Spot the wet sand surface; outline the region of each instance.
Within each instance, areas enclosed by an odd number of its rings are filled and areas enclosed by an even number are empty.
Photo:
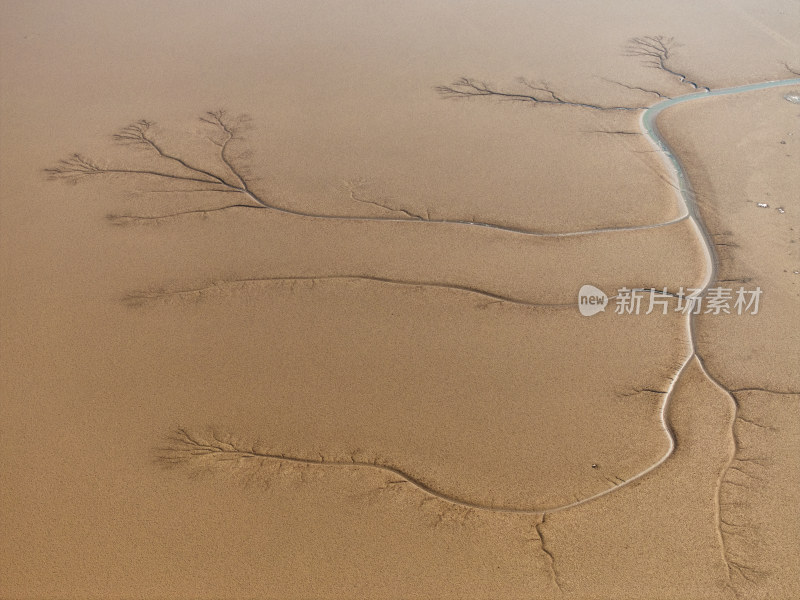
[[[720,489],[724,533],[731,555],[755,568],[754,576],[770,572],[777,589],[770,594],[782,598],[799,594],[794,577],[798,567],[797,551],[786,551],[800,534],[798,512],[786,508],[798,505],[800,423],[797,402],[800,379],[796,365],[800,362],[800,332],[794,324],[800,321],[800,200],[800,175],[796,167],[800,149],[799,107],[785,99],[800,86],[748,93],[735,98],[718,98],[701,101],[690,114],[680,105],[664,115],[664,127],[670,132],[669,141],[684,159],[698,197],[702,213],[718,245],[722,286],[763,289],[761,310],[745,320],[734,314],[718,319],[708,315],[698,319],[698,338],[708,368],[731,390],[738,406],[732,439],[738,447]],[[747,591],[753,597],[771,597],[769,593],[752,584]],[[705,143],[713,143],[718,150],[712,157],[700,148]]]
[[[797,596],[798,353],[798,156],[800,107],[782,98],[792,87],[693,101],[666,110],[658,128],[686,168],[718,257],[720,286],[764,289],[759,315],[698,315],[692,340],[681,312],[623,315],[607,310],[588,319],[577,311],[577,289],[591,283],[612,296],[620,287],[676,290],[702,286],[709,271],[704,243],[674,188],[672,175],[641,130],[640,112],[487,98],[451,99],[435,90],[464,76],[515,93],[531,92],[517,76],[549,89],[536,97],[634,109],[695,90],[671,72],[646,67],[625,43],[635,36],[674,36],[667,66],[699,85],[714,88],[787,78],[800,67],[800,13],[792,2],[710,4],[460,3],[237,3],[221,6],[83,3],[4,6],[0,60],[0,230],[0,409],[2,598],[448,598],[791,598]],[[77,151],[96,168],[150,173],[82,173],[75,185],[44,172]],[[144,134],[158,145],[115,143],[110,135],[141,119],[153,120]]]

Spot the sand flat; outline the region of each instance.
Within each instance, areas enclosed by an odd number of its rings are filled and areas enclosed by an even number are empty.
[[[229,3],[221,6],[174,3],[4,4],[0,66],[0,325],[0,447],[3,484],[0,494],[0,598],[440,597],[711,598],[796,596],[797,555],[792,543],[796,443],[796,309],[791,220],[797,180],[790,172],[797,109],[776,90],[685,104],[664,113],[659,124],[687,168],[708,227],[738,245],[720,256],[720,273],[770,286],[771,308],[754,319],[697,319],[703,362],[687,360],[692,343],[681,314],[579,316],[575,302],[579,286],[680,288],[702,285],[707,267],[703,244],[672,188],[669,172],[639,130],[639,112],[502,101],[494,98],[446,99],[434,89],[466,76],[517,93],[522,75],[572,101],[631,108],[692,91],[686,82],[625,55],[627,39],[648,35],[675,36],[670,65],[691,80],[713,88],[789,77],[783,63],[796,64],[800,16],[792,2],[717,4],[454,2]],[[232,183],[236,178],[218,154],[223,131],[197,119],[221,108],[240,126],[228,157],[255,195],[274,209],[212,210],[233,202],[254,202],[219,181],[187,181],[185,167],[146,148],[118,145],[110,135],[143,118],[164,152]],[[84,177],[75,185],[48,180],[44,171],[76,151],[101,168],[166,171],[174,177],[119,173]],[[780,198],[786,214],[746,212],[763,193]],[[738,410],[722,386],[764,388],[738,392]],[[195,441],[175,444],[176,427]],[[734,453],[736,443],[753,448],[753,456]],[[753,487],[734,467],[762,479]]]
[[[800,178],[795,167],[798,149],[798,107],[784,99],[795,88],[787,87],[709,103],[690,114],[679,107],[664,114],[664,125],[674,146],[686,157],[687,166],[711,230],[720,244],[720,279],[732,280],[721,285],[763,290],[758,315],[729,315],[717,320],[708,315],[698,320],[698,334],[709,370],[733,393],[739,407],[732,437],[738,448],[720,489],[727,524],[724,530],[731,554],[754,566],[757,577],[769,572],[777,597],[791,597],[799,592],[790,574],[798,571],[797,553],[786,552],[785,540],[800,533],[798,514],[785,507],[797,504],[797,454],[792,452],[800,433],[797,421],[798,376],[796,365],[800,359],[800,340],[796,327],[786,325],[797,322],[800,293],[800,251],[798,247]],[[769,597],[769,593],[751,584],[747,592],[754,597]],[[699,148],[705,141],[720,150],[711,156]],[[733,130],[727,125],[733,121],[743,125]]]

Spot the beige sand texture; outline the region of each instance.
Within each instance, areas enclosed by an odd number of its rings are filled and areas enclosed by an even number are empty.
[[[759,287],[764,291],[758,315],[745,319],[732,315],[718,319],[707,316],[698,319],[698,339],[710,370],[731,390],[739,408],[731,439],[738,445],[720,491],[729,554],[741,557],[760,571],[774,571],[776,584],[784,586],[772,594],[788,597],[799,595],[797,584],[798,552],[786,552],[800,537],[800,516],[786,507],[800,505],[800,464],[797,450],[800,439],[797,398],[800,387],[800,332],[796,326],[800,319],[800,173],[797,167],[800,154],[800,108],[784,98],[800,87],[795,86],[706,101],[690,114],[681,105],[664,115],[663,123],[671,143],[684,159],[706,220],[717,244],[720,257],[720,278],[729,287]],[[710,158],[699,146],[712,142],[720,151]],[[754,597],[770,597],[756,588],[748,591]]]
[[[701,287],[710,271],[703,237],[676,193],[672,174],[640,128],[641,107],[696,90],[787,78],[800,67],[800,10],[791,0],[704,2],[277,2],[3,2],[0,24],[0,465],[0,598],[794,598],[800,596],[797,547],[798,353],[798,106],[783,99],[788,87],[687,103],[665,111],[658,126],[686,167],[719,259],[718,279],[764,289],[762,312],[754,316],[698,316],[691,331],[681,313],[580,316],[576,296],[583,283],[604,289]],[[665,68],[649,68],[636,36],[662,36],[670,51]],[[490,97],[453,98],[476,86]]]

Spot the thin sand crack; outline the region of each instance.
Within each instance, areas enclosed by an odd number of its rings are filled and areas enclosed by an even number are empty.
[[[123,297],[122,301],[129,306],[136,307],[152,302],[174,298],[202,298],[208,293],[219,292],[225,289],[245,285],[255,285],[265,283],[298,282],[308,282],[312,289],[317,282],[330,281],[362,281],[419,288],[445,289],[477,295],[489,299],[478,306],[483,309],[495,304],[507,304],[536,308],[576,308],[577,302],[552,303],[527,300],[482,289],[478,287],[441,282],[414,280],[404,280],[372,275],[341,274],[337,275],[282,276],[256,277],[213,281],[208,285],[190,288],[167,290],[163,289],[133,292]],[[621,396],[631,396],[643,393],[667,395],[670,391],[651,388],[637,388],[631,392],[622,393]],[[684,298],[682,294],[659,291],[654,288],[630,288],[636,292],[654,292],[675,298]]]
[[[774,431],[777,429],[772,426],[762,424],[750,419],[748,419],[740,415],[737,415],[736,419],[742,422],[755,427],[762,429]]]
[[[762,480],[762,478],[752,474],[745,470],[741,467],[735,465],[731,465],[729,468],[730,471],[734,471],[739,473],[745,476],[749,479]],[[722,519],[719,520],[722,521]]]
[[[540,519],[534,524],[532,528],[536,535],[536,539],[541,551],[546,557],[549,573],[552,581],[560,593],[564,593],[556,565],[555,555],[546,542],[543,530],[542,529],[546,521],[547,513],[542,513]]]
[[[219,162],[236,178],[237,183],[233,183],[218,175],[195,166],[179,156],[166,152],[149,133],[151,121],[142,120],[124,128],[113,137],[116,141],[145,147],[154,150],[163,161],[176,163],[191,174],[183,175],[150,169],[123,168],[102,166],[96,161],[76,153],[58,162],[56,166],[44,170],[50,179],[59,179],[74,183],[91,176],[135,176],[154,177],[165,181],[199,183],[220,187],[201,190],[242,194],[251,204],[239,203],[215,209],[186,209],[162,215],[115,214],[108,216],[112,222],[119,225],[139,223],[156,223],[187,216],[225,211],[229,208],[257,208],[305,218],[357,222],[407,223],[411,221],[422,221],[426,223],[457,226],[479,227],[514,234],[546,238],[559,238],[647,230],[670,226],[685,221],[687,214],[664,222],[631,226],[607,227],[565,232],[549,232],[527,227],[504,225],[482,221],[473,216],[470,220],[454,219],[432,219],[427,208],[424,216],[405,209],[392,207],[385,203],[365,199],[355,194],[351,195],[354,201],[376,205],[386,210],[402,214],[406,217],[355,216],[319,213],[289,208],[268,202],[256,193],[228,153],[229,143],[238,137],[240,126],[245,117],[230,117],[225,110],[208,111],[199,120],[214,127],[217,137],[206,138],[218,147]],[[180,190],[187,193],[192,190]]]
[[[229,183],[222,178],[208,171],[192,165],[185,160],[179,157],[168,153],[156,142],[150,134],[150,129],[154,123],[146,120],[140,120],[125,127],[112,136],[114,140],[127,145],[134,145],[143,146],[152,149],[161,157],[177,163],[188,170],[200,176],[206,176],[227,187],[232,187]]]
[[[351,193],[351,197],[355,202],[377,206],[391,212],[397,212],[407,215],[410,219],[419,220],[425,220],[423,216],[412,213],[406,209],[398,208],[394,208],[384,203],[378,201],[363,199],[356,196],[355,194]]]
[[[504,505],[495,502],[487,504],[477,502],[440,491],[431,483],[414,476],[400,468],[385,461],[361,459],[356,451],[346,458],[330,458],[320,453],[315,458],[265,449],[257,445],[241,446],[232,439],[225,439],[217,433],[209,433],[206,438],[180,426],[166,437],[166,444],[156,449],[158,461],[165,466],[190,466],[199,459],[220,461],[230,465],[240,460],[260,459],[295,465],[327,467],[354,467],[375,469],[386,473],[393,477],[393,486],[405,482],[426,495],[421,502],[441,501],[454,506],[453,510],[468,509],[507,514],[542,515],[568,509],[585,503],[610,493],[652,471],[652,467],[620,484],[590,496],[578,497],[568,504],[544,508]],[[553,558],[548,548],[547,553]]]
[[[639,91],[657,96],[661,99],[670,99],[670,97],[656,90],[645,88],[639,86],[635,86],[623,83],[618,81],[605,78],[602,78],[603,80],[608,82],[625,88],[634,91]]]
[[[196,183],[219,184],[214,179],[185,175],[179,175],[148,169],[135,169],[106,167],[78,153],[74,153],[67,158],[60,160],[56,166],[44,170],[50,179],[63,179],[73,183],[85,177],[101,175],[140,175],[156,177],[176,181],[187,181]]]
[[[322,275],[320,276],[282,276],[235,279],[214,282],[210,285],[188,289],[144,291],[131,293],[123,298],[124,303],[130,306],[140,306],[149,302],[172,298],[190,297],[197,298],[208,292],[220,291],[224,289],[241,285],[252,285],[264,283],[299,282],[307,282],[311,284],[321,281],[364,281],[385,284],[418,288],[444,289],[471,294],[490,299],[491,301],[536,308],[574,308],[577,303],[555,303],[535,302],[491,292],[476,287],[438,282],[411,281],[366,275]]]
[[[724,485],[730,484],[736,487],[747,487],[728,480],[728,473],[737,460],[737,456],[740,446],[735,427],[738,414],[738,402],[731,391],[709,373],[702,359],[695,350],[695,354],[704,376],[728,398],[732,406],[733,412],[730,425],[730,441],[731,447],[728,460],[719,474],[714,493],[714,498],[717,527],[717,533],[720,546],[721,556],[727,570],[728,584],[733,585],[736,571],[731,559],[727,538],[728,534],[722,526],[723,512],[722,492]]]
[[[386,201],[372,200],[361,197],[357,192],[364,187],[365,183],[363,180],[357,180],[355,181],[348,181],[344,184],[352,201],[359,203],[373,205],[383,209],[387,211],[404,214],[411,219],[416,220],[429,220],[429,214],[427,211],[425,216],[415,213],[403,208],[397,208],[391,205]]]
[[[661,390],[653,388],[635,388],[629,392],[624,392],[620,394],[623,397],[629,397],[636,396],[641,394],[664,395],[668,394],[668,390]]]
[[[760,458],[741,456],[740,452],[747,449],[742,445],[736,430],[736,423],[741,421],[767,429],[773,429],[741,417],[739,403],[735,395],[735,390],[731,390],[710,374],[701,358],[698,356],[699,362],[706,377],[730,399],[733,411],[730,428],[731,451],[729,459],[721,471],[715,490],[715,501],[717,517],[717,530],[723,560],[727,570],[728,584],[736,596],[741,596],[738,587],[743,583],[754,584],[758,582],[757,577],[766,573],[746,565],[734,555],[730,547],[729,537],[743,535],[744,525],[736,525],[736,531],[730,531],[730,522],[723,517],[724,507],[740,508],[747,506],[741,501],[723,502],[721,498],[724,485],[745,490],[752,488],[750,480],[757,480],[761,478],[744,470],[740,465],[751,464],[764,467],[768,462]],[[730,476],[731,472],[746,476],[747,483],[734,481]]]
[[[643,63],[647,66],[661,70],[679,79],[681,83],[687,84],[694,89],[709,92],[710,88],[706,85],[690,80],[686,75],[677,71],[670,66],[671,52],[673,48],[677,46],[673,39],[661,35],[630,38],[626,48],[626,55],[641,58]]]
[[[229,144],[238,134],[242,123],[248,119],[246,116],[242,115],[236,118],[231,118],[225,109],[217,109],[219,110],[206,112],[205,116],[200,117],[200,121],[210,124],[223,133],[223,139],[216,141],[212,139],[212,143],[218,146],[220,159],[223,163],[237,179],[239,183],[239,187],[245,195],[258,204],[265,208],[269,208],[269,205],[256,195],[250,188],[247,182],[236,165],[230,159],[227,155]]]
[[[519,89],[506,89],[497,87],[483,80],[467,77],[460,77],[448,85],[437,86],[435,90],[445,98],[456,99],[466,99],[480,97],[490,97],[502,100],[529,103],[536,105],[559,105],[605,111],[629,111],[646,110],[646,106],[605,106],[600,104],[566,99],[560,93],[556,92],[546,83],[536,83],[523,77],[518,78]],[[676,45],[673,38],[658,35],[631,38],[626,47],[626,55],[641,58],[646,66],[659,69],[677,78],[680,82],[688,85],[697,90],[711,91],[709,87],[690,80],[686,75],[675,70],[671,65],[671,51]],[[670,98],[656,90],[631,85],[612,80],[605,79],[611,83],[624,87],[632,91],[639,91],[657,96],[661,99]]]
[[[800,76],[800,69],[796,69],[790,66],[787,62],[783,62],[782,65],[792,74]]]
[[[435,86],[435,90],[443,97],[450,99],[466,99],[478,97],[492,97],[497,99],[529,103],[533,105],[558,105],[583,108],[604,111],[634,111],[647,109],[643,106],[605,106],[586,102],[567,100],[554,91],[545,83],[535,83],[524,78],[520,77],[517,81],[525,91],[513,91],[506,89],[497,88],[487,82],[468,77],[460,77],[448,85]]]
[[[739,388],[730,390],[733,394],[744,392],[762,392],[770,394],[779,395],[800,395],[800,391],[790,390],[778,390],[770,389],[762,387],[747,387],[743,388]]]
[[[584,130],[583,133],[607,134],[614,135],[624,135],[641,136],[643,133],[635,131],[613,130]]]
[[[737,576],[742,579],[751,584],[757,584],[760,577],[767,574],[763,571],[747,565],[738,560],[729,559],[729,568],[731,575],[731,579]],[[734,590],[738,597],[738,591]]]
[[[178,217],[190,215],[197,215],[206,216],[212,213],[231,210],[239,208],[244,209],[255,209],[262,210],[262,207],[246,204],[231,204],[219,207],[181,211],[175,213],[149,216],[145,215],[113,214],[108,214],[106,217],[112,224],[124,226],[140,223],[157,223],[174,219]]]

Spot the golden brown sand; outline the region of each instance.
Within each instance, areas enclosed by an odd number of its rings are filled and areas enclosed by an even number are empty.
[[[0,62],[0,362],[0,598],[796,598],[798,589],[799,305],[798,106],[782,99],[788,88],[694,101],[665,111],[658,125],[686,167],[719,257],[718,279],[765,290],[759,315],[697,317],[694,345],[680,313],[582,317],[575,293],[586,282],[603,289],[699,287],[709,271],[702,239],[675,193],[670,173],[640,130],[639,112],[486,98],[446,99],[434,89],[467,75],[501,90],[525,91],[521,75],[571,101],[601,106],[644,106],[694,90],[673,73],[644,66],[625,41],[637,36],[675,36],[668,65],[694,82],[714,88],[790,77],[800,66],[800,16],[795,2],[721,3],[384,2],[290,3],[3,3]],[[104,168],[172,174],[84,173],[74,187],[44,171],[76,151]],[[109,135],[140,119],[152,119],[145,135],[194,171],[146,146],[117,144]],[[284,210],[222,206],[256,201]],[[253,194],[241,194],[233,167]]]

